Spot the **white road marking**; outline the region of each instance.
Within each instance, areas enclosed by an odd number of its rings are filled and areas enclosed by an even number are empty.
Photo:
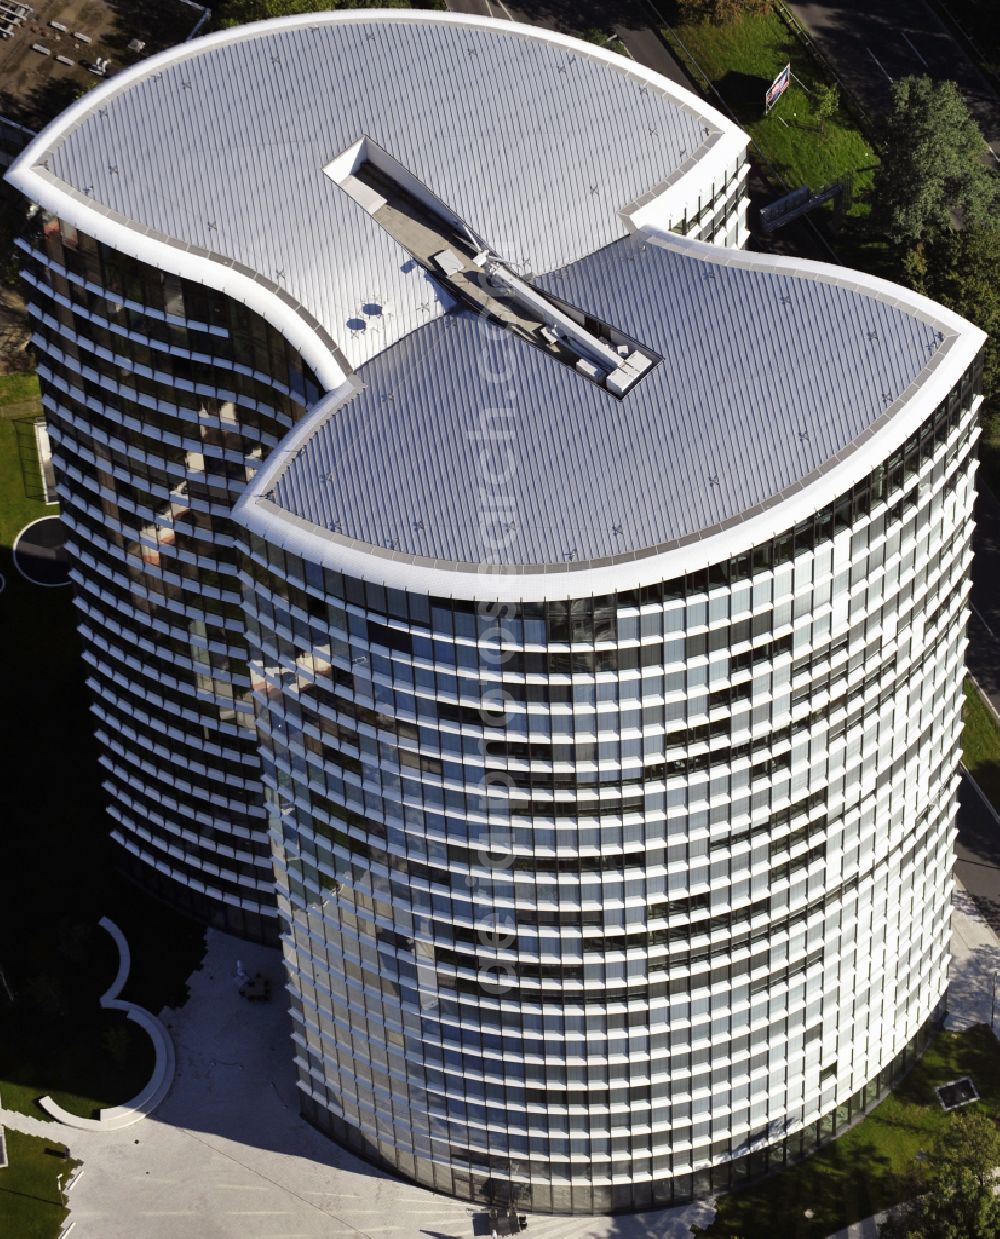
[[[974,789],[985,807],[998,825],[1000,825],[1000,815],[989,799],[963,763],[961,767],[967,781]]]
[[[340,1200],[355,1199],[360,1199],[360,1194],[354,1193],[347,1193],[334,1189],[325,1189],[323,1190],[304,1190],[299,1194],[306,1195],[311,1195],[334,1196]]]
[[[906,42],[910,48],[923,65],[928,68],[928,63],[913,43],[905,31],[900,31],[901,36]]]
[[[970,602],[970,607],[975,616],[976,616],[986,629],[992,640],[997,640],[996,635],[982,614],[976,606]]]
[[[866,48],[870,56],[879,69],[890,83],[891,85],[894,79],[889,74],[870,48]]]

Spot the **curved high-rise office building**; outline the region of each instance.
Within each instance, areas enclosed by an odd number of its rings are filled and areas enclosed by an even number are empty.
[[[340,1141],[422,1183],[464,1197],[581,1214],[643,1207],[726,1188],[812,1148],[867,1108],[922,1045],[945,995],[980,332],[914,293],[833,267],[745,254],[745,136],[692,96],[634,64],[544,31],[440,14],[353,13],[265,23],[182,47],[94,91],[26,153],[11,177],[46,212],[28,264],[97,705],[121,721],[102,733],[121,841],[189,887],[222,861],[224,822],[264,786],[304,1113]],[[195,739],[211,705],[218,759]],[[184,817],[202,799],[213,806],[211,833]],[[132,795],[178,809],[129,815]]]

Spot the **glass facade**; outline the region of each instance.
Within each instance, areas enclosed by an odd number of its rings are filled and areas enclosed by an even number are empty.
[[[238,302],[125,257],[47,215],[30,241],[22,242],[24,274],[64,524],[73,561],[72,575],[113,829],[131,870],[159,893],[213,924],[250,937],[274,941],[278,930],[270,850],[254,729],[232,507],[264,458],[319,395],[315,382],[280,335]]]
[[[977,428],[972,370],[905,446],[829,507],[754,551],[654,587],[599,598],[484,604],[407,594],[350,579],[246,533],[244,591],[258,742],[263,763],[304,1113],[338,1139],[425,1185],[475,1201],[513,1201],[536,1211],[593,1213],[684,1201],[785,1163],[845,1128],[911,1060],[941,1011],[949,959],[952,856]]]

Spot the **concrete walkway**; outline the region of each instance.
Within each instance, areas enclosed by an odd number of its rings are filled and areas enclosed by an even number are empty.
[[[991,1020],[995,977],[1000,973],[1000,939],[981,914],[972,898],[961,884],[957,882],[954,901],[952,958],[946,1028],[960,1030],[981,1023],[989,1024]]]

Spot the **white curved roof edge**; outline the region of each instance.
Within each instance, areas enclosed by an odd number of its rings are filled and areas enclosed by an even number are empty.
[[[515,34],[572,48],[651,84],[713,125],[719,132],[694,167],[678,172],[640,212],[649,211],[682,184],[686,187],[707,158],[740,153],[749,141],[740,129],[695,94],[642,65],[596,45],[535,26],[450,12],[397,9],[352,9],[271,19],[224,30],[178,45],[122,71],[85,94],[47,126],[8,169],[5,179],[31,200],[100,242],[179,277],[190,279],[236,299],[259,314],[291,342],[326,390],[334,390],[345,380],[344,363],[291,302],[278,296],[278,291],[262,274],[257,280],[233,269],[230,261],[169,238],[154,237],[137,221],[131,221],[94,203],[53,176],[40,166],[47,153],[69,132],[109,98],[170,63],[230,42],[297,27],[378,21],[442,23],[507,30]]]
[[[312,433],[348,390],[331,391],[285,438],[272,453],[234,509],[235,521],[272,544],[330,569],[376,584],[416,593],[474,601],[535,601],[605,595],[655,584],[728,559],[790,529],[843,494],[904,443],[955,386],[986,340],[983,331],[930,299],[880,278],[816,261],[729,250],[669,234],[647,233],[649,240],[667,247],[693,252],[706,262],[775,271],[840,283],[891,302],[935,325],[946,336],[918,387],[902,397],[867,432],[807,480],[787,490],[770,502],[670,547],[635,553],[614,560],[510,570],[429,560],[370,547],[324,529],[286,511],[264,497]]]

